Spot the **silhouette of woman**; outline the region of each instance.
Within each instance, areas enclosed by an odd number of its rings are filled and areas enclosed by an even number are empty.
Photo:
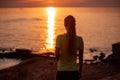
[[[64,24],[66,31],[66,33],[64,34],[58,35],[56,41],[56,43],[55,54],[58,61],[57,69],[57,73],[56,80],[78,80],[80,76],[81,79],[82,72],[83,56],[83,54],[84,46],[82,37],[76,35],[76,28],[75,30],[76,23],[75,19],[72,15],[68,15],[64,20]],[[77,54],[78,56],[79,58],[79,64],[76,63],[77,57]],[[77,53],[78,50],[79,52],[79,54],[78,54]]]

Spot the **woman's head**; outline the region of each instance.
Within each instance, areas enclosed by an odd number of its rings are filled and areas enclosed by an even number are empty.
[[[73,28],[75,28],[76,23],[74,22],[76,22],[74,17],[71,15],[67,15],[69,16],[65,17],[64,21],[64,25],[67,31],[68,31]]]

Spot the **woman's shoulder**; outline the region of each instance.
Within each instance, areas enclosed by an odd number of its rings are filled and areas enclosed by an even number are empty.
[[[67,34],[60,34],[56,37],[61,38],[59,37],[63,37]]]
[[[78,39],[82,39],[82,36],[78,36],[77,34],[76,38]]]
[[[83,42],[83,40],[82,36],[76,36],[77,43],[78,42]]]

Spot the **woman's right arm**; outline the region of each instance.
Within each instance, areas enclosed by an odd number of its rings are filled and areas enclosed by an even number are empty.
[[[79,75],[80,79],[82,76],[82,72],[83,60],[83,49],[79,49]]]

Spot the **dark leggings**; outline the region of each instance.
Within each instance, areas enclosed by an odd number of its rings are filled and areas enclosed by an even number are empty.
[[[56,80],[79,80],[79,76],[77,75],[79,75],[78,72],[79,71],[58,71],[57,73]]]

